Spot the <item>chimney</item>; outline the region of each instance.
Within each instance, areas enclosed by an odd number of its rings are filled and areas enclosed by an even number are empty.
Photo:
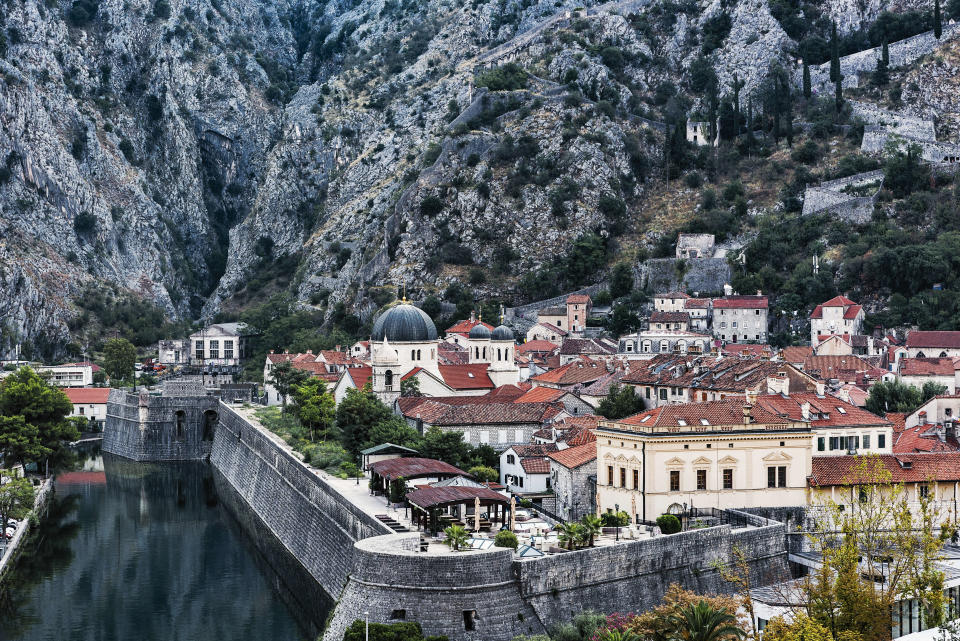
[[[743,415],[743,423],[746,425],[752,424],[753,420],[752,415],[752,406],[749,402],[745,402],[742,409]]]
[[[476,319],[474,310],[471,310],[470,318],[470,322],[472,323],[475,322]]]
[[[804,402],[801,406],[801,412],[803,421],[810,421],[810,412],[811,406],[809,402]]]
[[[925,411],[921,411],[918,415],[919,420],[921,425],[922,424],[927,424],[928,422],[927,417],[928,419],[927,412]]]
[[[816,394],[819,398],[820,397],[824,396],[825,392],[825,384],[822,382],[816,382]]]

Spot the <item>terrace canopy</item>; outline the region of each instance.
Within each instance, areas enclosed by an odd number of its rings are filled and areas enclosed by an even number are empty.
[[[378,461],[370,464],[371,478],[371,488],[376,492],[383,492],[389,495],[390,484],[401,481],[405,483],[411,480],[421,478],[434,478],[438,480],[442,480],[458,476],[469,477],[469,474],[454,466],[439,460],[416,457],[404,457]]]
[[[406,499],[412,509],[412,518],[415,524],[426,527],[429,531],[438,531],[442,525],[460,521],[469,529],[475,530],[490,527],[498,521],[502,526],[507,522],[510,500],[502,494],[485,487],[448,486],[444,487],[429,487],[413,491],[406,495]],[[487,508],[488,519],[480,519],[480,510],[483,506]],[[472,518],[468,518],[467,511],[471,506],[474,510]]]

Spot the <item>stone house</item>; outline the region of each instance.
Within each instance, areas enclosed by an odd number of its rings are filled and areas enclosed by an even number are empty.
[[[715,237],[713,234],[689,234],[681,233],[678,237],[676,252],[676,259],[690,259],[707,258],[712,257],[714,253]]]
[[[710,133],[711,123],[706,121],[697,121],[687,120],[686,127],[686,140],[698,146],[710,146],[712,143]]]
[[[569,363],[536,376],[529,380],[536,386],[541,386],[564,390],[572,390],[579,389],[600,379],[608,374],[607,364],[602,361],[596,360],[586,356],[582,356],[577,360]]]
[[[765,343],[767,339],[768,298],[759,293],[755,296],[732,295],[714,299],[712,306],[714,311],[713,326],[713,336],[726,342],[754,342]]]
[[[952,358],[904,358],[898,362],[898,379],[904,384],[922,388],[924,384],[929,382],[946,387],[946,394],[955,395],[957,388],[957,366]]]
[[[566,302],[567,323],[566,328],[575,335],[582,334],[587,324],[587,320],[590,314],[592,307],[592,300],[589,295],[581,294],[575,294],[567,297]]]
[[[906,346],[907,356],[911,358],[940,357],[955,357],[960,356],[960,331],[922,331],[916,330],[909,333],[906,338]]]
[[[687,298],[684,302],[684,310],[687,314],[689,319],[688,330],[701,333],[705,333],[709,331],[712,314],[712,301],[708,298]]]
[[[615,360],[618,350],[617,344],[606,338],[591,339],[583,338],[568,338],[564,339],[559,350],[560,364],[565,365],[578,359],[582,356],[587,356],[594,360],[609,362]]]
[[[597,442],[594,441],[580,445],[549,453],[550,465],[550,475],[555,496],[555,513],[566,521],[575,521],[587,514],[595,514]]]
[[[527,331],[526,338],[526,342],[539,341],[547,341],[560,346],[568,334],[566,331],[550,323],[542,322],[538,322]]]
[[[432,426],[436,426],[446,432],[455,432],[460,434],[464,441],[473,445],[489,445],[495,449],[502,450],[514,445],[531,443],[535,432],[554,421],[561,420],[569,415],[561,403],[514,403],[512,399],[501,401],[487,399],[483,397],[468,397],[455,396],[434,398],[420,397],[402,397],[397,400],[396,407],[399,414],[422,435]]]
[[[595,409],[594,405],[586,401],[573,391],[542,386],[538,386],[530,389],[515,399],[513,403],[560,403],[569,416],[591,415]]]
[[[654,308],[656,311],[669,312],[678,312],[685,311],[685,301],[691,297],[683,292],[673,291],[664,293],[659,293],[654,295]]]
[[[654,311],[649,318],[649,330],[663,330],[686,331],[690,330],[690,316],[686,311],[680,312],[670,312]]]
[[[157,362],[166,366],[181,365],[189,362],[191,350],[191,341],[188,339],[167,339],[158,341],[158,355]]]
[[[811,345],[816,348],[819,343],[826,337],[837,334],[844,335],[862,334],[864,319],[865,315],[862,306],[843,296],[837,296],[828,301],[816,306],[810,315],[811,333]]]
[[[537,322],[553,326],[565,331],[570,329],[566,307],[547,307],[538,311],[537,316]]]

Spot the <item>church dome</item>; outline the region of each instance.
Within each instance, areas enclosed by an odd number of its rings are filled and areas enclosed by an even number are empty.
[[[491,336],[493,341],[514,341],[514,334],[511,328],[504,325],[500,325],[494,329]]]
[[[379,317],[374,325],[371,335],[372,341],[381,341],[385,339],[391,342],[422,342],[435,340],[438,336],[436,326],[427,314],[420,309],[412,305],[404,303],[390,308]]]
[[[479,323],[470,330],[469,335],[469,339],[488,339],[491,337],[491,333],[489,329],[481,323]]]

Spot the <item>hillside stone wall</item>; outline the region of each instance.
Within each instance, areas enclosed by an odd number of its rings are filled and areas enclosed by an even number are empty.
[[[820,213],[829,213],[839,218],[857,223],[867,222],[871,219],[878,193],[883,183],[884,173],[881,169],[807,186],[805,191],[802,214],[809,215]],[[877,183],[876,189],[868,196],[858,196],[844,192],[846,188],[872,184]]]
[[[722,292],[724,284],[729,283],[732,278],[732,272],[729,264],[725,258],[708,258],[684,259],[686,269],[681,280],[677,270],[678,259],[674,258],[648,259],[639,265],[635,280],[639,287],[655,293],[679,290],[690,292],[710,293],[711,292]]]

